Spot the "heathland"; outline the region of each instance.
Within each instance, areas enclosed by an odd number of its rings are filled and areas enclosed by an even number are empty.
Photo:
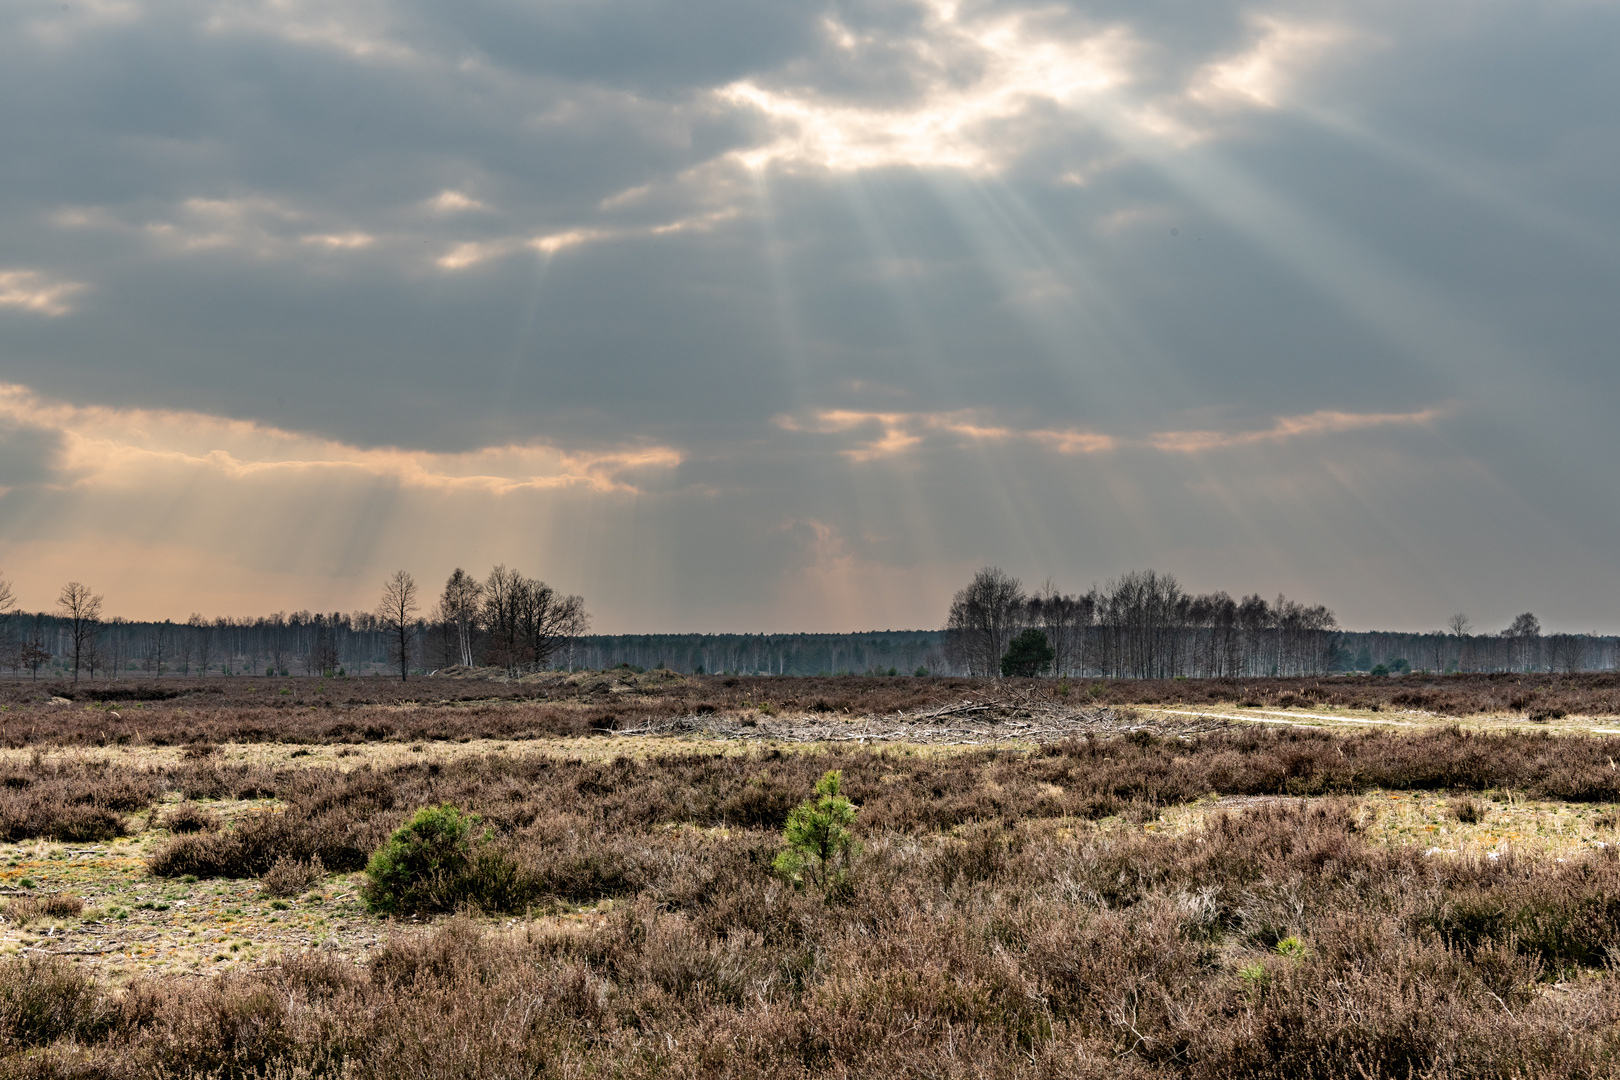
[[[1620,923],[1620,678],[1608,675],[1129,681],[697,677],[621,671],[523,679],[259,679],[7,685],[0,693],[0,1076],[677,1076],[1593,1076],[1617,1071]],[[451,806],[477,821],[424,879],[413,903],[382,912],[374,854],[424,809]],[[784,824],[830,770],[856,809],[838,874],[784,874]]]

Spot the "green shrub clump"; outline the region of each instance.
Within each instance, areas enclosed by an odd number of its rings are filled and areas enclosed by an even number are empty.
[[[1003,677],[1029,678],[1039,676],[1049,670],[1055,657],[1055,652],[1044,632],[1038,629],[1032,628],[1026,630],[1011,642],[1007,652],[1002,658],[1000,666]]]
[[[367,882],[363,889],[364,900],[373,912],[391,914],[442,907],[450,893],[460,891],[458,885],[468,874],[472,861],[472,833],[478,819],[449,804],[438,807],[423,807],[372,854],[366,868]]]
[[[402,914],[453,910],[467,903],[488,910],[519,910],[528,892],[516,865],[508,856],[489,845],[489,832],[474,836],[479,819],[450,804],[422,808],[373,853],[366,867],[367,881],[361,893],[370,911],[380,914]]]
[[[842,772],[830,769],[815,785],[816,799],[803,802],[789,813],[782,836],[788,847],[774,859],[773,867],[780,874],[797,885],[808,883],[818,886],[830,897],[849,893],[849,863],[861,848],[850,831],[859,808],[840,793]]]

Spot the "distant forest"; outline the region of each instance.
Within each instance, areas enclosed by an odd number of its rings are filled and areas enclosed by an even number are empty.
[[[501,589],[493,601],[460,570],[430,613],[410,620],[409,669],[421,675],[459,666],[497,666],[510,671],[665,667],[685,673],[773,675],[991,675],[1015,636],[1036,629],[1052,647],[1049,675],[1074,678],[1246,677],[1300,674],[1615,670],[1620,659],[1620,637],[1546,632],[1529,612],[1498,632],[1475,633],[1465,616],[1451,616],[1449,630],[1423,633],[1342,630],[1328,610],[1287,600],[1184,593],[1173,577],[1148,571],[1129,574],[1087,594],[1067,597],[1048,586],[1032,594],[995,568],[987,568],[954,598],[943,629],[838,633],[589,635],[580,597],[556,597],[543,583],[498,568],[490,577]],[[251,675],[368,675],[399,671],[399,630],[384,612],[296,612],[254,617],[152,622],[94,616],[87,625],[60,611],[0,614],[0,670],[13,679],[70,677],[77,633],[82,678],[213,677]],[[522,628],[531,622],[530,638],[540,643],[523,648]],[[550,611],[553,625],[539,625]]]

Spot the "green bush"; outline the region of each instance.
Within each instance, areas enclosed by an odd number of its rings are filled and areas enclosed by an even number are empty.
[[[472,832],[479,819],[449,804],[422,808],[373,853],[366,867],[367,882],[362,891],[366,903],[373,912],[390,914],[422,910],[440,910],[454,905],[454,897],[472,865]]]
[[[848,894],[849,861],[861,850],[849,829],[859,809],[840,793],[842,773],[831,769],[815,784],[816,799],[805,801],[790,811],[782,836],[788,846],[772,863],[776,871],[796,885],[815,884],[829,896]]]
[[[1032,628],[1026,630],[1013,640],[1001,661],[1001,672],[1004,677],[1034,677],[1045,673],[1050,667],[1056,655],[1044,631]]]
[[[373,913],[394,914],[450,911],[465,903],[490,911],[522,910],[532,891],[529,878],[509,856],[487,844],[489,834],[475,835],[479,818],[448,804],[437,807],[423,807],[372,854],[366,868],[367,881],[361,894]]]

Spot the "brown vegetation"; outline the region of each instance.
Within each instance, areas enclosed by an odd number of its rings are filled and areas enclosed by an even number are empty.
[[[652,678],[631,675],[495,686],[531,700],[311,705],[312,680],[273,705],[238,706],[227,693],[146,703],[139,710],[30,705],[3,714],[7,740],[83,743],[92,723],[191,751],[136,765],[35,755],[0,766],[0,836],[107,840],[151,810],[153,875],[256,878],[268,896],[296,896],[330,873],[354,872],[418,808],[451,804],[479,817],[476,856],[442,895],[474,916],[418,932],[399,929],[361,968],[311,954],[284,956],[276,966],[184,983],[143,977],[117,993],[54,959],[0,960],[0,1077],[572,1075],[582,1063],[610,1075],[1286,1077],[1602,1076],[1620,1048],[1620,989],[1612,965],[1620,940],[1620,857],[1614,847],[1484,858],[1369,841],[1364,792],[1446,791],[1452,818],[1478,821],[1492,792],[1592,803],[1620,802],[1620,739],[1436,728],[1406,732],[1225,728],[1177,739],[1147,733],[1056,741],[1034,750],[835,749],[721,754],[672,743],[670,752],[600,761],[521,752],[453,758],[411,754],[389,766],[249,765],[203,750],[240,737],[320,742],[418,738],[417,732],[573,732],[628,727],[640,717],[741,712],[760,703],[823,718],[939,707],[985,687],[969,680]],[[840,769],[862,849],[837,893],[797,888],[773,870],[784,821],[828,769]],[[1019,692],[1095,704],[1118,688],[1272,696],[1420,690],[1419,680],[1238,683],[1022,684]],[[1433,691],[1549,697],[1614,692],[1590,677],[1434,680]],[[1161,811],[1213,795],[1263,797],[1169,836],[1143,830]],[[7,919],[74,918],[74,896],[11,896]],[[196,801],[276,799],[276,808],[216,811]],[[512,930],[476,920],[480,911],[528,916]]]
[[[81,898],[70,894],[55,893],[37,896],[29,895],[15,897],[9,900],[0,912],[7,921],[18,924],[25,924],[36,919],[68,918],[80,915],[85,908]]]
[[[222,823],[219,815],[198,805],[194,801],[186,800],[165,813],[158,822],[164,829],[176,834],[186,834],[218,830]]]
[[[1365,842],[1350,804],[1275,803],[1213,818],[1201,833],[1166,839],[1120,830],[1069,835],[1057,827],[988,816],[950,834],[913,835],[893,828],[916,817],[891,811],[870,836],[842,903],[787,885],[768,869],[778,838],[768,830],[674,831],[655,844],[597,820],[598,836],[581,850],[653,851],[657,870],[620,881],[624,902],[596,921],[500,934],[459,922],[393,940],[362,969],[305,956],[266,971],[186,984],[139,982],[115,996],[55,962],[7,960],[0,983],[0,1072],[14,1076],[314,1075],[572,1075],[581,1062],[609,1075],[1290,1077],[1600,1075],[1614,1057],[1620,993],[1605,958],[1620,938],[1620,862],[1610,850],[1567,861],[1445,859]],[[620,774],[611,786],[636,805],[657,776]]]
[[[318,856],[302,861],[282,856],[261,876],[261,888],[265,894],[275,897],[290,897],[298,895],[324,878],[326,871]]]
[[[584,838],[678,825],[775,829],[827,768],[843,769],[846,793],[863,805],[862,827],[875,833],[937,831],[977,821],[1152,816],[1160,808],[1210,795],[1273,796],[1350,795],[1374,789],[1474,792],[1498,789],[1576,802],[1620,802],[1620,738],[1555,737],[1541,733],[1478,734],[1450,728],[1408,733],[1373,731],[1346,736],[1316,730],[1237,728],[1178,740],[1139,735],[1051,743],[1035,753],[975,749],[946,755],[848,749],[806,755],[770,750],[727,756],[687,750],[637,760],[591,761],[538,754],[417,760],[384,768],[271,767],[207,760],[138,767],[45,759],[9,765],[0,779],[0,828],[9,839],[67,836],[88,813],[116,815],[148,808],[164,791],[190,799],[280,799],[276,812],[250,813],[227,829],[210,828],[210,814],[180,806],[158,820],[178,832],[158,856],[163,873],[257,877],[280,859],[319,856],[330,870],[354,869],[416,807],[451,803],[481,815],[500,837]]]
[[[11,841],[41,837],[72,842],[89,842],[113,839],[126,829],[123,813],[147,808],[163,792],[156,776],[143,771],[96,762],[64,762],[43,759],[37,754],[29,764],[0,765],[0,840]]]
[[[886,716],[950,705],[998,685],[965,678],[851,677],[696,677],[622,671],[588,675],[530,677],[530,681],[423,678],[403,684],[382,679],[222,679],[164,684],[0,685],[0,746],[145,744],[194,746],[201,757],[212,744],[234,742],[356,743],[381,740],[522,739],[599,734],[643,728],[680,716],[759,710],[826,717]],[[1055,705],[1236,706],[1271,709],[1345,708],[1375,711],[1407,710],[1444,716],[1500,714],[1536,717],[1620,716],[1620,673],[1566,674],[1174,680],[1018,680],[1019,691]],[[50,705],[52,697],[69,699],[68,705]]]

